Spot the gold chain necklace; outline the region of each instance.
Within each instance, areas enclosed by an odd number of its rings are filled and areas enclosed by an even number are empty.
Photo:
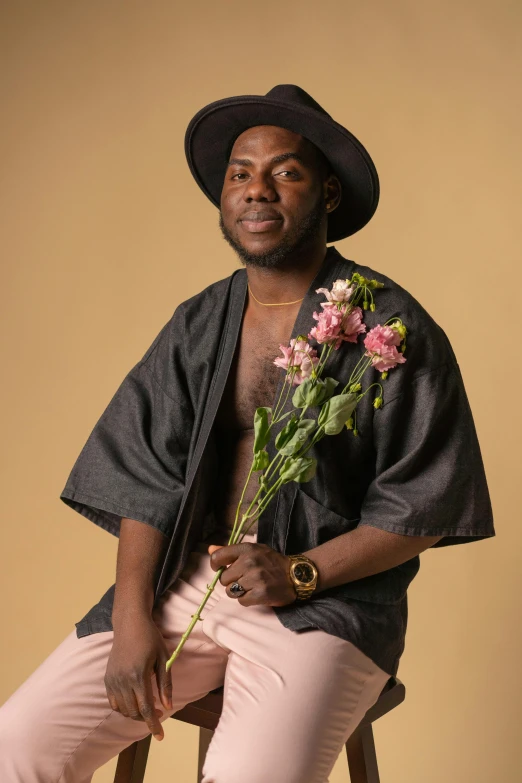
[[[255,301],[264,306],[280,306],[294,304],[303,301],[304,297],[300,298],[302,299],[295,300],[291,302],[275,303],[263,303],[258,300],[253,293],[249,285],[248,284],[248,289]]]

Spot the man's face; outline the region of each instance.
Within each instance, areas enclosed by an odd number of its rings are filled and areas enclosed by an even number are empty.
[[[312,246],[320,247],[326,244],[327,215],[325,206],[328,174],[327,165],[316,147],[302,136],[277,126],[262,125],[250,128],[239,135],[232,148],[221,194],[220,227],[225,240],[234,248],[243,263],[264,268],[278,268],[291,260],[295,261],[300,251]]]

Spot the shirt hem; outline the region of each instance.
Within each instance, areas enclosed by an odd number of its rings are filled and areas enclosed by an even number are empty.
[[[110,533],[115,536],[119,536],[121,518],[126,517],[149,525],[159,530],[166,536],[169,536],[172,528],[172,523],[160,518],[151,516],[135,508],[125,507],[108,499],[95,496],[66,487],[59,496],[62,501],[71,508]],[[108,518],[103,512],[114,514],[120,517],[118,521]]]
[[[381,523],[377,524],[372,522],[361,521],[358,526],[368,526],[373,527],[387,531],[405,535],[459,537],[471,539],[481,539],[496,536],[495,531],[490,529],[481,529],[471,530],[468,528],[435,528],[417,527],[410,525],[406,525],[390,523]]]

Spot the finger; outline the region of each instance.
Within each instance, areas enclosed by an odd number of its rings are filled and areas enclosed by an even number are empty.
[[[152,688],[152,678],[145,678],[144,687],[140,692],[136,694],[138,703],[139,710],[152,735],[159,741],[163,740],[164,736],[164,732],[155,707]]]
[[[156,670],[156,677],[159,695],[161,702],[166,710],[170,711],[172,708],[172,676],[171,671],[166,671],[166,665],[168,658],[167,657],[159,660]]]
[[[229,586],[226,590],[226,592],[228,597],[243,604],[244,605],[248,605],[243,603],[243,600],[248,596],[251,591],[245,590],[247,591],[237,594],[239,593],[230,592],[230,588]]]
[[[260,591],[259,576],[254,572],[245,572],[242,576],[230,582],[225,589],[227,596],[236,600],[242,599],[247,597],[252,598],[252,591],[255,590],[256,594]],[[239,593],[232,592],[231,588],[234,582],[238,582],[245,592]]]
[[[108,699],[110,706],[113,711],[119,711],[119,709],[116,698],[115,697],[111,690],[107,689],[106,690]]]
[[[134,691],[128,687],[125,687],[122,691],[121,696],[124,702],[126,710],[126,717],[130,718],[134,720],[141,720],[140,712]]]
[[[266,598],[264,592],[262,593],[254,588],[248,591],[236,600],[243,606],[247,607],[257,605],[264,605],[267,603]]]
[[[121,715],[125,717],[129,717],[129,715],[125,700],[122,695],[118,690],[114,695],[116,702],[117,706],[117,710]]]
[[[223,566],[227,566],[234,562],[242,554],[244,554],[251,545],[247,543],[245,544],[235,544],[228,546],[222,546],[211,554],[210,559],[210,563],[213,570],[216,571]]]
[[[224,569],[219,579],[220,583],[226,587],[236,581],[244,580],[245,576],[245,567],[240,561],[236,561],[232,564]],[[242,586],[246,588],[246,584],[241,581]]]

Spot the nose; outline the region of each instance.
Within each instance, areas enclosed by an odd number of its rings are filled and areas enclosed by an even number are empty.
[[[245,185],[243,197],[246,202],[249,203],[253,201],[276,201],[278,197],[271,178],[262,174],[253,174]]]

